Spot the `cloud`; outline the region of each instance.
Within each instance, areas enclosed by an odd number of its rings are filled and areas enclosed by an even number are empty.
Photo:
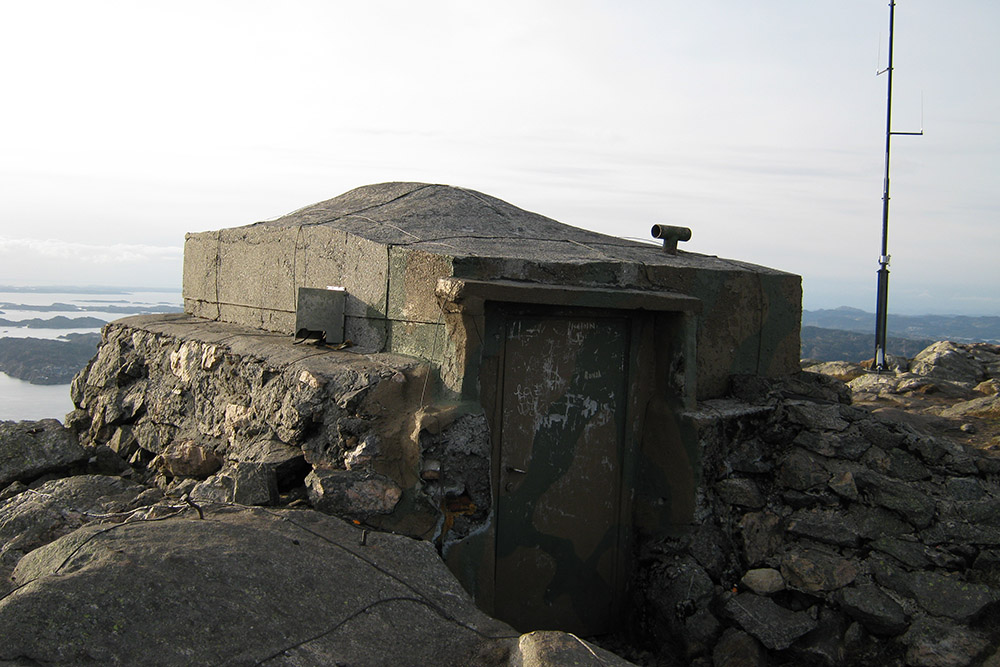
[[[56,239],[39,239],[13,238],[0,236],[0,254],[16,254],[22,257],[29,254],[42,258],[68,260],[82,263],[99,264],[144,263],[150,262],[177,261],[182,259],[184,249],[180,246],[160,246],[136,244],[91,244],[65,241]]]

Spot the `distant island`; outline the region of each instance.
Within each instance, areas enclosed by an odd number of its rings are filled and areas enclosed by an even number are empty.
[[[183,312],[183,307],[161,304],[144,306],[140,305],[113,305],[106,300],[97,305],[87,304],[83,305],[63,303],[59,302],[45,305],[21,304],[6,302],[0,302],[0,313],[5,309],[35,312],[107,312],[119,314],[146,314],[172,312]]]
[[[102,327],[108,321],[92,317],[80,317],[70,318],[63,316],[56,316],[48,319],[34,318],[16,321],[0,318],[0,327],[44,329],[85,329]]]
[[[60,340],[29,338],[0,338],[0,370],[10,376],[35,384],[47,385],[68,384],[77,373],[86,366],[95,354],[102,335],[96,333],[86,334],[67,334]]]

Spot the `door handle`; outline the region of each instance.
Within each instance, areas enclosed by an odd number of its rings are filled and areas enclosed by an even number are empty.
[[[506,469],[508,472],[512,472],[522,474],[527,474],[527,471],[522,469],[511,466],[507,466]]]

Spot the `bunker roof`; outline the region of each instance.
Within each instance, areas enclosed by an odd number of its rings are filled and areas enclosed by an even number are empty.
[[[530,258],[541,262],[625,262],[732,271],[742,269],[765,273],[784,273],[766,267],[687,252],[670,255],[655,244],[629,240],[581,229],[517,207],[498,198],[469,189],[446,185],[409,182],[390,182],[359,187],[334,198],[308,206],[281,217],[253,225],[268,228],[329,227],[378,243],[456,257]],[[643,221],[632,228],[637,233],[648,233],[652,221]]]

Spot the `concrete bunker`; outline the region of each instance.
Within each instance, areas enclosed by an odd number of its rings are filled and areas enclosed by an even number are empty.
[[[351,341],[345,353],[371,358],[387,352],[423,361],[406,372],[391,400],[381,400],[384,419],[343,419],[336,438],[352,447],[313,466],[364,468],[401,491],[387,512],[363,517],[370,525],[436,540],[445,559],[482,608],[522,630],[554,628],[595,635],[612,629],[624,601],[635,534],[683,530],[693,522],[700,467],[696,433],[683,416],[700,399],[722,396],[733,374],[787,375],[798,371],[801,288],[799,277],[762,267],[602,235],[568,226],[478,192],[444,185],[389,183],[362,187],[280,218],[243,227],[187,235],[185,247],[184,302],[189,315],[293,336],[302,332],[300,307],[306,299],[322,304],[327,289],[331,312],[319,318],[327,342]]]

